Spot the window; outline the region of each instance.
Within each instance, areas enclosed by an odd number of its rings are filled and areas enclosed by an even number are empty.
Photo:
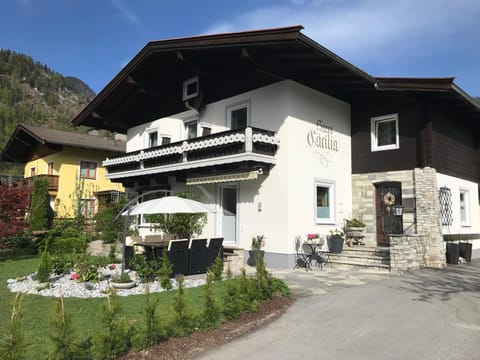
[[[201,122],[199,125],[200,125],[201,131],[201,136],[206,136],[211,134],[212,129],[212,125],[208,123]]]
[[[148,145],[147,143],[148,148],[154,147],[158,145],[158,135],[157,131],[153,131],[155,132],[149,132],[148,135]]]
[[[47,165],[47,174],[49,175],[53,175],[54,173],[54,164],[53,162],[49,162]]]
[[[448,226],[452,225],[453,222],[452,211],[451,190],[447,187],[443,186],[439,190],[440,213],[441,220],[441,224],[444,226]]]
[[[197,137],[197,120],[193,120],[195,121],[190,121],[186,123],[185,122],[186,139],[192,139]]]
[[[249,110],[250,104],[248,102],[232,106],[227,109],[227,125],[231,130],[244,128],[249,125]]]
[[[198,77],[193,77],[183,82],[183,98],[182,96],[183,101],[193,98],[197,96],[199,91],[199,82]]]
[[[460,189],[460,196],[459,200],[460,204],[460,217],[461,225],[464,226],[470,226],[470,219],[469,198],[469,191],[464,189]]]
[[[389,115],[376,117],[371,118],[371,151],[379,151],[397,149],[399,148],[398,118],[398,114],[393,114]]]
[[[335,211],[334,188],[334,184],[327,182],[315,181],[315,218],[317,224],[335,224]]]
[[[169,136],[162,136],[161,139],[161,145],[166,145],[171,143],[171,137]]]
[[[80,164],[80,178],[83,179],[96,179],[96,170],[97,166],[96,162],[81,161]]]
[[[30,177],[34,177],[36,173],[36,168],[34,167],[33,166],[30,170]]]

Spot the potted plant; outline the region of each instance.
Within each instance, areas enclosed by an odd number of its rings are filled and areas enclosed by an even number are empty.
[[[264,254],[264,251],[260,249],[265,245],[265,236],[263,235],[257,235],[252,238],[251,246],[251,250],[249,250],[249,257],[247,261],[247,264],[251,266],[256,266],[257,258],[259,255],[263,258]]]
[[[366,225],[361,220],[354,218],[346,221],[346,242],[348,246],[351,246],[353,241],[357,244],[364,245],[363,241],[362,241],[365,236],[366,232]]]
[[[124,272],[120,275],[119,275],[112,277],[111,281],[111,285],[113,288],[120,289],[129,289],[135,286],[136,282],[132,280],[130,276],[127,272]]]
[[[329,251],[333,253],[341,253],[343,249],[344,237],[344,232],[336,228],[335,228],[331,230],[330,231],[330,235],[329,235],[327,240]]]

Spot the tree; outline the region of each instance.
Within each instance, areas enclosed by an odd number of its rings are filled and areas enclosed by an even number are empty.
[[[174,214],[149,215],[153,218],[149,222],[158,223],[158,228],[169,234],[174,234],[179,238],[190,238],[194,234],[200,234],[207,221],[207,217],[206,214],[200,213],[195,213],[191,214],[187,213],[178,213]],[[191,193],[186,192],[176,194],[177,196],[185,198],[192,198]]]
[[[23,187],[14,187],[6,185],[2,185],[0,188],[0,248],[5,247],[5,240],[9,237],[18,234],[27,228],[27,224],[25,220],[25,216],[27,212],[29,204],[29,198],[31,191],[29,188]]]
[[[48,184],[48,180],[43,178],[38,178],[35,182],[32,197],[30,211],[30,227],[32,231],[39,230],[46,230],[48,223],[50,206],[49,203]]]

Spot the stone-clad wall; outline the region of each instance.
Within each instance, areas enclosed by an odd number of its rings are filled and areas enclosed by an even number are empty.
[[[357,218],[362,220],[367,226],[367,234],[365,240],[367,245],[376,246],[376,242],[375,238],[376,232],[375,188],[374,183],[389,181],[400,181],[402,184],[402,200],[414,198],[414,179],[412,170],[406,170],[400,171],[384,172],[364,174],[356,174],[352,175],[352,218]],[[415,233],[415,228],[414,213],[406,208],[403,217],[404,233]]]
[[[425,237],[426,248],[422,266],[433,267],[444,267],[446,263],[443,239],[440,222],[440,207],[438,193],[436,170],[429,167],[421,169],[417,168],[414,170],[417,224],[417,233]]]
[[[375,183],[389,181],[399,181],[402,185],[402,196],[403,204],[414,204],[415,208],[405,208],[403,216],[404,234],[390,237],[391,265],[391,271],[398,272],[425,267],[445,267],[445,255],[439,219],[439,207],[435,169],[429,167],[422,169],[364,174],[353,174],[352,179],[352,216],[360,219],[367,224],[367,234],[366,241],[368,245],[375,246],[376,220],[375,197]]]

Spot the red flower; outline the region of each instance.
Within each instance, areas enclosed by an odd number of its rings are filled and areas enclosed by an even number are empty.
[[[108,267],[108,268],[112,270],[116,268],[116,264],[112,263],[113,264],[109,264]]]
[[[78,280],[79,276],[77,273],[73,273],[71,276],[71,279],[76,280]]]
[[[310,240],[315,238],[316,237],[315,234],[309,233],[311,234],[307,234],[307,238],[310,239]]]

